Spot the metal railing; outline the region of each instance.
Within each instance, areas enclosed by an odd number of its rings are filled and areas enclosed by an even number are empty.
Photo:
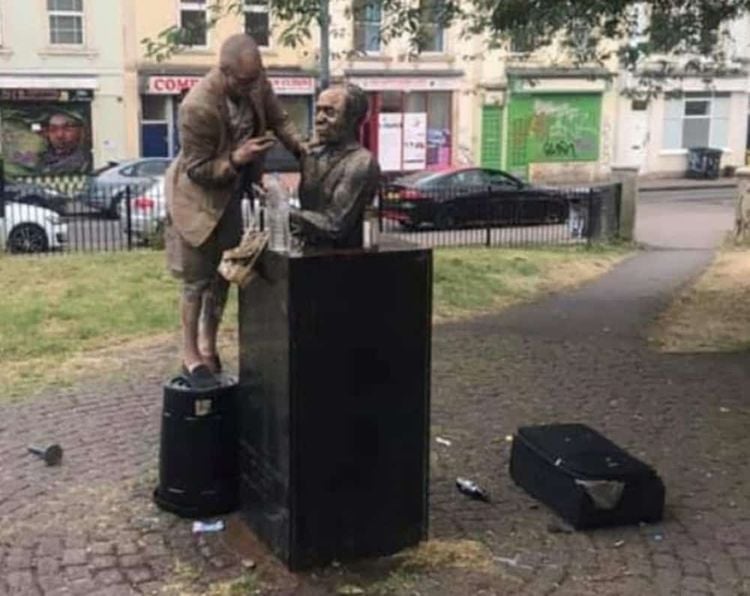
[[[384,186],[377,197],[381,233],[430,247],[471,246],[518,247],[538,245],[571,245],[608,241],[616,237],[619,223],[619,184],[592,187],[510,190],[464,187],[422,191],[396,190],[391,186]],[[131,250],[145,247],[162,248],[166,208],[163,179],[157,179],[147,184],[98,186],[91,180],[44,179],[6,180],[4,191],[0,196],[0,247],[9,253],[96,252]],[[245,201],[243,212],[246,225],[252,216],[249,201]]]
[[[520,247],[539,245],[572,245],[612,241],[617,235],[619,222],[620,184],[611,184],[591,187],[531,189],[493,189],[485,187],[465,187],[454,189],[419,190],[388,187],[384,188],[379,197],[379,216],[381,233],[392,235],[424,246],[443,247],[455,246]]]

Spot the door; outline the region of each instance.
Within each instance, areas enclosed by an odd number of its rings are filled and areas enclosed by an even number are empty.
[[[502,107],[494,105],[484,105],[482,111],[481,167],[485,168],[496,169],[501,169],[502,149],[502,119],[503,111]]]
[[[621,164],[636,167],[642,169],[645,163],[647,149],[649,138],[649,115],[648,104],[644,101],[634,100],[631,104],[631,109],[626,116],[622,134],[620,160]]]
[[[142,125],[142,157],[165,157],[169,155],[169,139],[168,123],[144,123]]]

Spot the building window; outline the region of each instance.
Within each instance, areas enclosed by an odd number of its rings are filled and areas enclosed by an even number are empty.
[[[256,40],[259,46],[267,48],[270,44],[270,33],[269,4],[268,0],[245,0],[244,8],[245,28],[245,32]]]
[[[420,38],[420,51],[427,52],[439,53],[444,51],[444,5],[442,0],[420,0],[420,9],[422,16],[422,28]]]
[[[207,25],[206,0],[184,0],[180,2],[180,26],[183,33],[182,41],[184,45],[196,47],[207,47]]]
[[[49,34],[50,44],[55,45],[82,45],[84,42],[84,27],[83,0],[47,0],[47,5],[49,21]]]
[[[354,49],[360,52],[369,53],[380,53],[381,47],[382,0],[355,0],[353,9],[354,15]]]
[[[665,99],[664,149],[687,149],[701,147],[726,148],[728,146],[729,130],[730,100],[729,94],[689,93],[682,96]]]
[[[532,29],[528,27],[524,27],[514,30],[512,33],[510,43],[510,51],[513,53],[529,53],[534,51],[539,44],[538,37]]]

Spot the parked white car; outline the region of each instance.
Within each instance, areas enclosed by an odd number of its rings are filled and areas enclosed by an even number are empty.
[[[118,207],[122,229],[126,236],[129,232],[136,243],[145,243],[162,228],[166,215],[165,182],[164,177],[160,177],[147,187],[139,192],[130,199],[130,210],[129,214],[125,201],[121,202]]]
[[[4,217],[0,217],[0,247],[12,253],[34,253],[60,249],[64,247],[68,239],[68,226],[62,219],[59,213],[44,207],[10,201],[5,201]]]

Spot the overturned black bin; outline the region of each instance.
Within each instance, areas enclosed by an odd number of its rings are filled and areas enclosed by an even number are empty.
[[[159,484],[154,492],[154,500],[159,507],[183,517],[192,518],[223,514],[235,510],[238,504],[237,430],[236,401],[237,385],[235,379],[225,378],[220,386],[205,390],[191,389],[182,377],[177,377],[164,385],[159,466]]]

